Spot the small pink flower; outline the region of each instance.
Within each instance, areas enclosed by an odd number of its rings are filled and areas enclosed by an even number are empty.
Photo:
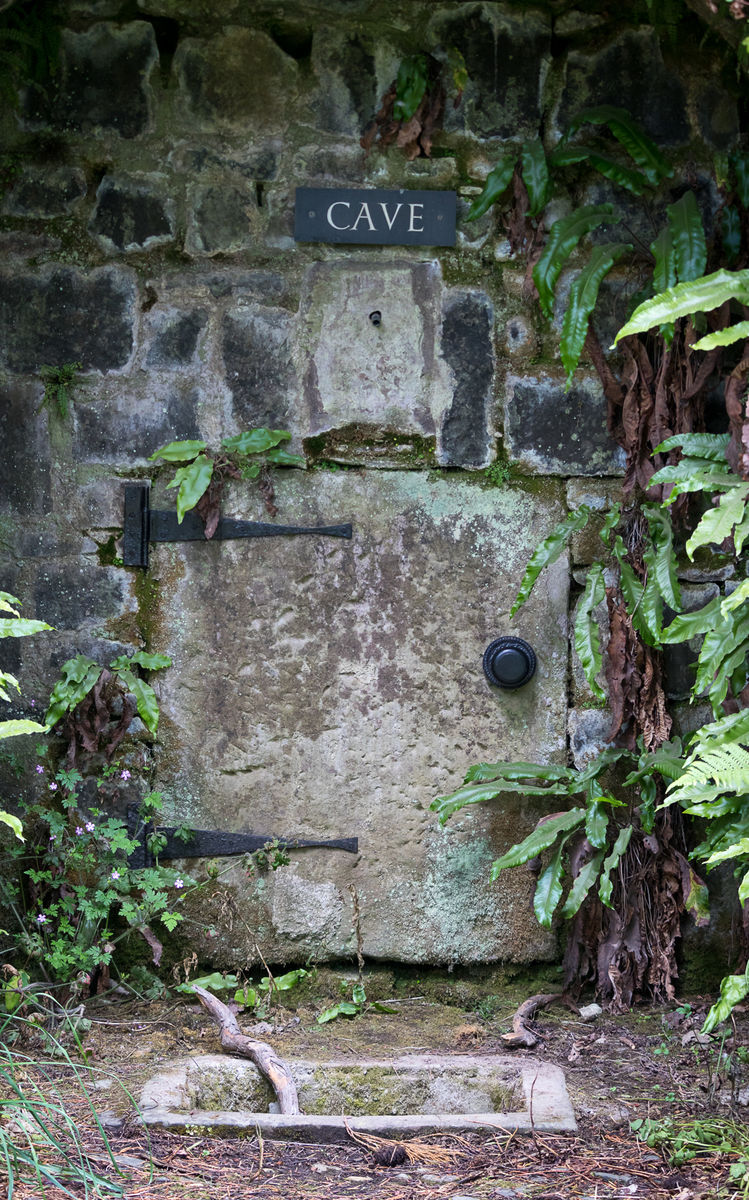
[[[121,773],[121,779],[125,780],[129,780],[131,777],[131,772],[127,769],[123,769]]]
[[[84,830],[82,826],[76,826],[75,832],[77,837],[78,836],[82,836],[84,832]]]
[[[37,764],[35,768],[36,773],[39,774],[44,774],[44,768],[41,764]]]
[[[174,886],[176,889],[180,889],[184,887],[184,882],[181,878],[177,878],[174,882]]]
[[[47,922],[47,916],[43,913],[39,913],[36,918],[36,922],[41,925]]]
[[[58,788],[58,784],[55,782],[53,782],[49,784],[49,790],[55,792]]]
[[[56,835],[54,834],[50,834],[49,841],[52,842],[56,841]]]
[[[111,872],[111,877],[114,881],[120,878],[120,873],[116,869]]]
[[[90,821],[85,823],[85,828],[87,832],[93,832],[95,828],[94,822]]]
[[[33,698],[30,702],[30,705],[33,709],[36,705],[36,702]]]

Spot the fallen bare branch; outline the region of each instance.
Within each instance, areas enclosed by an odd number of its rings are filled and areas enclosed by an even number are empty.
[[[201,986],[194,986],[193,991],[219,1028],[220,1041],[223,1048],[228,1051],[250,1059],[270,1082],[276,1094],[281,1114],[298,1115],[300,1111],[296,1088],[288,1065],[276,1055],[271,1046],[242,1034],[235,1016],[227,1006]]]

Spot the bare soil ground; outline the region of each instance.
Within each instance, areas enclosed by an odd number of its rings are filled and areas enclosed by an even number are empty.
[[[640,1143],[630,1129],[631,1120],[669,1118],[674,1122],[728,1120],[747,1126],[749,1091],[749,1013],[737,1013],[734,1024],[705,1042],[698,1033],[711,998],[697,997],[663,1011],[641,1010],[623,1016],[601,1015],[588,1024],[559,1006],[540,1013],[534,1027],[540,1039],[533,1051],[515,1050],[554,1062],[563,1068],[580,1127],[577,1135],[433,1137],[426,1146],[412,1146],[410,1158],[381,1166],[370,1149],[355,1143],[339,1147],[273,1142],[255,1137],[241,1140],[143,1133],[132,1102],[145,1080],[177,1058],[220,1051],[216,1030],[206,1013],[189,1001],[90,1003],[86,1016],[92,1022],[85,1039],[89,1096],[98,1112],[110,1112],[121,1122],[108,1136],[118,1170],[110,1163],[90,1105],[67,1066],[45,1068],[49,1088],[56,1087],[76,1121],[93,1162],[128,1200],[182,1200],[187,1190],[192,1200],[300,1200],[377,1197],[386,1200],[512,1200],[516,1198],[580,1200],[673,1196],[681,1200],[747,1197],[749,1182],[729,1178],[730,1167],[741,1160],[739,1152],[711,1152],[675,1166],[668,1150]],[[487,996],[475,1003],[448,1004],[420,996],[395,997],[396,1015],[371,1012],[321,1025],[315,1019],[324,1005],[308,996],[297,1005],[274,1009],[268,1028],[253,1031],[252,1017],[239,1016],[244,1031],[269,1041],[282,1056],[326,1059],[428,1051],[458,1054],[508,1053],[500,1039],[524,993]],[[39,1184],[16,1189],[17,1200],[30,1200],[43,1194]],[[68,1195],[84,1195],[70,1184]],[[34,1054],[33,1036],[25,1051]]]

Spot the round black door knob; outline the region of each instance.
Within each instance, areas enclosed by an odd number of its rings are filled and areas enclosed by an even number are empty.
[[[483,657],[483,669],[487,679],[491,685],[507,689],[516,689],[527,683],[533,676],[536,670],[536,656],[531,646],[524,640],[514,636],[503,636],[493,641],[487,648]]]

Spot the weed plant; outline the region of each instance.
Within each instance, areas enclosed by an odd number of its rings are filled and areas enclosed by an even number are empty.
[[[90,1092],[96,1076],[112,1076],[79,1060],[86,1057],[75,1020],[51,995],[25,995],[21,1006],[0,1020],[0,1178],[6,1185],[9,1200],[22,1185],[33,1186],[44,1196],[61,1194],[72,1197],[119,1197],[124,1195],[122,1175]],[[82,1120],[78,1112],[81,1108],[89,1115],[91,1128],[84,1137]],[[39,1055],[24,1048],[36,1044],[42,1046]],[[134,1104],[131,1094],[119,1083],[130,1104]],[[56,1033],[49,1027],[56,1020]]]

